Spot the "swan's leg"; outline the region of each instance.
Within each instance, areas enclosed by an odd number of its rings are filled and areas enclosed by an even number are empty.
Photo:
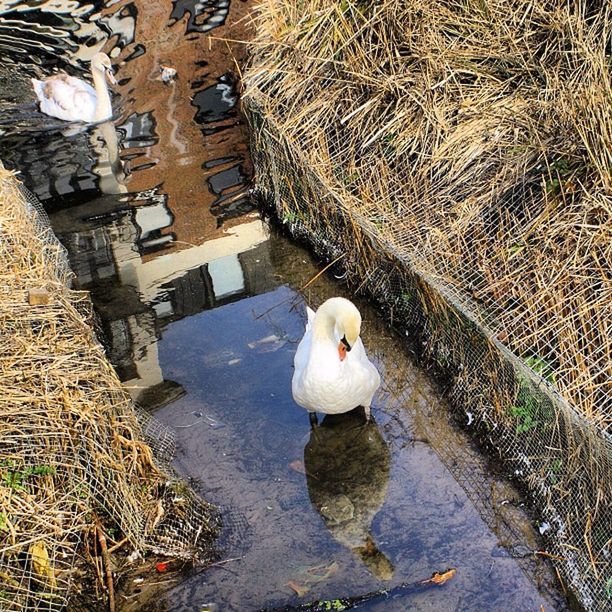
[[[316,412],[309,412],[309,418],[312,430],[313,429],[315,429],[318,425],[318,421]]]
[[[371,417],[371,409],[369,405],[368,406],[364,406],[365,415],[366,419],[366,422],[369,422]]]

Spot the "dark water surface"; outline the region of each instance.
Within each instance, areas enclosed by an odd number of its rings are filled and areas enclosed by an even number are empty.
[[[177,468],[206,499],[227,509],[218,565],[141,590],[129,584],[117,600],[123,610],[202,610],[212,603],[219,610],[255,610],[316,599],[355,595],[429,578],[433,572],[456,568],[457,576],[442,587],[415,588],[402,599],[368,606],[370,610],[565,610],[546,561],[532,552],[542,547],[514,489],[496,474],[452,422],[446,404],[391,331],[364,300],[355,300],[364,316],[363,339],[384,380],[373,406],[374,421],[365,427],[360,414],[340,415],[311,432],[307,415],[291,398],[292,358],[305,324],[305,302],[315,308],[328,296],[349,294],[332,277],[323,275],[305,291],[300,290],[322,266],[263,222],[247,195],[251,174],[245,132],[237,107],[238,92],[233,59],[224,41],[209,41],[205,31],[228,39],[247,35],[249,2],[205,1],[66,2],[0,3],[0,85],[0,158],[8,167],[19,169],[26,185],[45,203],[55,230],[69,250],[77,286],[90,290],[102,321],[110,357],[134,397],[177,434]],[[87,59],[100,48],[110,54],[117,69],[116,119],[96,126],[70,126],[36,112],[28,79],[60,68],[79,75],[86,74]],[[159,78],[162,65],[177,68],[179,78],[166,84]]]

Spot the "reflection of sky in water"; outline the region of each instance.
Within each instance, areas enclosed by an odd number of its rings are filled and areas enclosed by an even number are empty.
[[[225,75],[220,78],[218,83],[202,90],[193,97],[193,103],[198,109],[196,116],[196,122],[207,124],[221,121],[235,115],[234,108],[237,101],[237,95],[235,89],[236,83],[229,75]]]
[[[237,255],[232,255],[214,260],[208,265],[208,271],[212,279],[214,293],[217,299],[223,299],[228,296],[241,293],[245,288],[243,272],[240,262]]]
[[[115,37],[115,47],[117,51],[134,41],[135,6],[129,3],[118,11],[102,15],[99,11],[100,3],[55,0],[43,2],[13,2],[0,5],[0,51],[8,62],[16,62],[22,69],[35,71],[33,64],[44,65],[46,70],[58,62],[64,69],[89,60],[96,52],[100,51],[111,34]]]
[[[250,524],[250,532],[230,541],[226,555],[236,559],[231,573],[218,569],[187,579],[165,598],[170,610],[188,609],[193,601],[217,602],[224,610],[256,609],[367,592],[429,578],[433,571],[457,567],[457,577],[442,589],[412,589],[403,599],[363,609],[398,610],[499,610],[556,609],[558,602],[540,595],[514,558],[492,555],[499,547],[505,527],[501,521],[497,533],[485,524],[470,495],[489,495],[491,483],[480,484],[477,464],[465,461],[465,450],[453,438],[452,428],[444,419],[439,398],[398,348],[396,341],[363,303],[365,344],[383,374],[384,388],[374,401],[374,422],[364,428],[360,413],[328,418],[319,429],[311,433],[307,413],[291,401],[292,356],[305,324],[302,297],[289,287],[303,285],[318,269],[304,253],[273,236],[250,254],[269,268],[268,276],[277,287],[251,285],[262,294],[223,304],[165,325],[157,350],[162,373],[186,392],[182,397],[155,412],[162,421],[176,426],[180,449],[179,464],[212,500],[241,511]],[[311,296],[313,306],[340,289],[322,278]],[[464,486],[459,485],[433,448],[441,447]],[[291,580],[308,591],[300,601],[287,585]]]
[[[180,20],[188,14],[187,32],[206,32],[224,23],[227,16],[230,3],[229,0],[173,0],[173,7],[171,18],[176,20]]]
[[[227,189],[233,186],[238,185],[243,181],[244,177],[239,166],[234,166],[219,172],[208,179],[208,182],[213,193],[220,194]]]
[[[133,113],[128,116],[126,120],[116,127],[121,136],[122,147],[126,149],[140,148],[144,149],[153,145],[157,142],[157,136],[155,130],[155,119],[150,111],[145,113]]]

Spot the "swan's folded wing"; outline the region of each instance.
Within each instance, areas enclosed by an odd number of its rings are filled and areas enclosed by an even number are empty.
[[[82,90],[75,93],[74,98],[74,107],[76,112],[84,120],[92,121],[94,116],[96,104],[96,98],[94,93],[94,97],[88,92]]]
[[[294,357],[294,363],[295,371],[299,374],[303,372],[307,366],[311,349],[312,339],[312,334],[308,328],[299,344]]]
[[[381,381],[380,374],[377,368],[367,356],[361,337],[360,336],[351,351],[358,361],[370,374],[370,383],[374,389],[377,389]]]
[[[354,359],[361,361],[368,361],[368,358],[361,337],[358,337],[351,350],[352,355]]]
[[[43,94],[45,98],[66,111],[76,107],[80,108],[85,104],[91,104],[92,97],[95,105],[95,91],[90,85],[79,79],[68,75],[58,75],[44,81]]]

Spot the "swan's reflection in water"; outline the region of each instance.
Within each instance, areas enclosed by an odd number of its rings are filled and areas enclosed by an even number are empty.
[[[127,192],[127,187],[125,183],[126,178],[124,168],[120,156],[120,144],[115,126],[112,121],[106,121],[96,125],[93,129],[90,136],[90,140],[92,148],[96,155],[96,160],[93,170],[99,177],[99,188],[102,193],[109,194],[121,194]]]
[[[362,412],[357,411],[343,414],[326,416],[320,426],[314,429],[304,450],[304,463],[310,500],[321,516],[335,540],[352,550],[363,562],[371,573],[380,580],[390,580],[395,569],[388,558],[378,549],[370,532],[373,519],[385,501],[390,473],[390,451],[377,426],[372,420],[364,425]]]

